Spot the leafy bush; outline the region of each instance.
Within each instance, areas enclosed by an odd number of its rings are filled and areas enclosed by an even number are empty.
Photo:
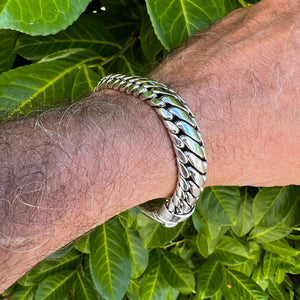
[[[198,201],[196,210],[192,218],[174,228],[165,228],[137,212],[134,208],[119,215],[60,250],[41,262],[4,293],[3,297],[12,295],[11,299],[131,299],[215,299],[300,299],[300,282],[296,275],[300,273],[300,186],[288,186],[259,189],[250,187],[208,187]],[[18,0],[11,0],[0,5],[0,28],[0,56],[0,108],[2,120],[28,115],[52,107],[73,102],[89,94],[102,76],[114,72],[146,74],[172,49],[179,46],[186,39],[200,29],[206,27],[241,5],[247,5],[244,1],[224,0],[146,0],[103,0],[90,2],[86,0],[32,1],[30,8],[25,0],[20,6]]]

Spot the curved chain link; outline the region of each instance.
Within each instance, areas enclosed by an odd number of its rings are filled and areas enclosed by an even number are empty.
[[[107,88],[125,92],[145,101],[154,108],[157,113],[161,118],[167,130],[171,140],[177,157],[178,175],[178,181],[176,189],[172,197],[167,200],[152,200],[138,207],[141,211],[155,220],[167,227],[172,227],[185,220],[192,214],[195,208],[195,203],[203,189],[206,178],[207,163],[205,153],[204,146],[200,131],[193,114],[187,105],[181,97],[162,83],[146,78],[133,75],[113,74],[102,79],[98,84],[95,91]]]

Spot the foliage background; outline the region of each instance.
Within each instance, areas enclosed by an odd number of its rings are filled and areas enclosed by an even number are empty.
[[[10,299],[78,299],[82,300],[95,299],[156,299],[160,300],[187,299],[300,299],[300,283],[298,275],[300,271],[300,187],[295,186],[269,188],[237,187],[207,187],[197,203],[197,209],[192,218],[174,228],[165,228],[137,212],[134,208],[112,219],[45,259],[5,292],[2,299],[10,295]],[[179,46],[198,30],[208,26],[238,7],[251,5],[241,0],[108,0],[81,0],[33,1],[5,0],[0,2],[0,74],[0,120],[6,120],[31,115],[49,108],[74,102],[92,92],[100,78],[106,74],[115,72],[146,74],[173,49]]]

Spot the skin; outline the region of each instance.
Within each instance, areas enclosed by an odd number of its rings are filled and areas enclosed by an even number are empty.
[[[170,196],[175,189],[177,171],[172,147],[165,129],[151,107],[130,96],[105,90],[69,107],[48,111],[39,117],[0,124],[0,253],[1,269],[6,271],[0,273],[0,292],[9,286],[39,261],[67,243],[122,211],[151,199]],[[194,112],[205,142],[209,169],[207,185],[249,185],[264,186],[300,184],[300,162],[298,156],[300,145],[299,71],[300,67],[299,39],[300,27],[299,20],[300,6],[298,1],[277,0],[266,0],[249,8],[235,11],[212,27],[199,33],[164,61],[150,76],[168,85],[180,94]]]

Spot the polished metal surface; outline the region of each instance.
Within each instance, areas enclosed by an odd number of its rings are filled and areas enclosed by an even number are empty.
[[[167,227],[172,227],[185,220],[195,211],[195,204],[201,193],[206,180],[207,163],[206,159],[204,146],[200,131],[195,119],[190,109],[181,97],[162,83],[146,78],[133,75],[113,74],[103,78],[98,84],[94,91],[108,88],[128,93],[146,102],[153,107],[162,120],[168,132],[173,145],[177,157],[178,177],[178,181],[176,189],[173,195],[170,199],[156,199],[139,206],[140,210],[147,215]]]

